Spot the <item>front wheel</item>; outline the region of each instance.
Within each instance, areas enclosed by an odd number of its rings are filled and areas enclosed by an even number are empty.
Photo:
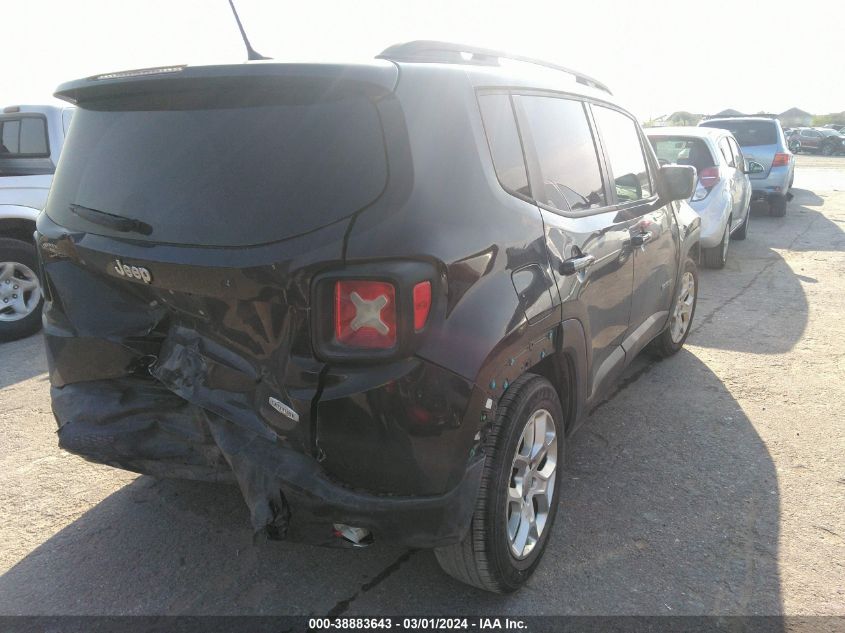
[[[659,356],[666,357],[671,356],[681,349],[689,335],[696,308],[697,300],[698,280],[696,263],[689,257],[686,261],[674,303],[670,310],[670,317],[667,326],[651,343],[651,350]]]
[[[36,272],[38,268],[35,248],[32,244],[16,239],[0,238],[0,341],[10,341],[33,334],[41,328],[41,309],[43,302],[39,280]]]
[[[547,544],[557,510],[562,466],[565,454],[564,422],[561,404],[554,388],[545,378],[534,374],[525,374],[511,385],[499,404],[497,416],[488,433],[485,445],[486,459],[475,510],[468,533],[460,543],[434,550],[437,560],[446,573],[463,582],[491,592],[510,593],[525,583],[537,567]]]
[[[829,156],[833,155],[834,151],[834,148],[832,144],[828,143],[825,143],[821,148],[821,154],[825,156]]]

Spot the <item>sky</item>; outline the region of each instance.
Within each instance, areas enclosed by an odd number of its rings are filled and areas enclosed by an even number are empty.
[[[280,61],[337,61],[369,59],[391,44],[416,39],[434,39],[476,45],[544,59],[579,70],[605,82],[624,105],[642,120],[682,110],[708,115],[729,107],[748,113],[766,111],[778,113],[795,106],[815,114],[845,111],[845,27],[839,0],[802,0],[797,14],[794,2],[747,0],[657,0],[653,1],[579,0],[466,1],[422,0],[286,1],[277,0],[235,0],[253,48]],[[52,91],[63,81],[111,71],[182,63],[195,64],[236,63],[245,60],[245,51],[227,0],[2,0],[3,45],[0,57],[0,105],[52,102]]]

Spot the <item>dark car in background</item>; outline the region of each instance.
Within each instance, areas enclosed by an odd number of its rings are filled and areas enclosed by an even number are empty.
[[[59,445],[89,460],[157,476],[236,482],[249,506],[253,527],[274,537],[353,547],[384,539],[434,550],[443,569],[460,580],[491,591],[512,591],[524,583],[539,563],[558,510],[566,439],[640,350],[669,355],[682,348],[696,306],[700,219],[684,201],[694,192],[693,167],[660,165],[634,117],[617,105],[603,84],[578,72],[523,58],[501,66],[502,53],[437,42],[417,42],[391,47],[364,64],[255,63],[114,73],[62,85],[56,95],[79,106],[45,212],[38,219],[37,238],[45,283],[45,333]]]
[[[806,152],[820,154],[827,156],[839,154],[845,152],[845,137],[833,128],[805,128],[794,129],[788,140],[791,144],[795,142],[794,146],[798,152]]]
[[[749,175],[752,186],[752,200],[764,200],[768,202],[771,215],[781,217],[786,214],[787,203],[791,196],[789,192],[794,180],[795,159],[793,153],[789,150],[786,139],[780,124],[776,119],[764,117],[732,117],[730,118],[715,118],[702,121],[699,126],[725,129],[730,131],[739,144],[746,160],[760,164],[764,170]]]

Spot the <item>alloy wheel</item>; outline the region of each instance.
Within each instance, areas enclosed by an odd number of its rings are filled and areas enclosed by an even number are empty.
[[[693,308],[695,303],[696,286],[694,277],[691,272],[687,271],[683,275],[681,281],[681,287],[673,311],[670,323],[670,331],[673,342],[677,344],[682,340],[690,326]]]
[[[27,266],[19,262],[0,262],[0,322],[9,322],[18,321],[25,318],[38,308],[41,298],[41,290],[37,275]]]
[[[545,409],[538,409],[528,418],[513,458],[507,498],[506,527],[511,553],[517,559],[524,559],[530,554],[540,540],[547,524],[554,492],[557,462],[558,442],[556,424],[550,412]]]

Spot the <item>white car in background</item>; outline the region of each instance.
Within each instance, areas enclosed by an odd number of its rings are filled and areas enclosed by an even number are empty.
[[[33,237],[36,218],[45,205],[57,163],[74,110],[70,107],[42,105],[6,106],[0,113],[0,341],[12,340],[33,334],[40,329],[42,297],[38,275],[37,257]]]
[[[750,215],[749,211],[752,189],[748,174],[764,170],[763,166],[753,162],[747,163],[737,142],[730,132],[721,129],[697,127],[666,127],[645,129],[661,165],[674,164],[694,166],[698,173],[697,187],[689,203],[701,217],[701,251],[704,265],[713,268],[724,268],[731,238],[741,240],[747,236]]]

